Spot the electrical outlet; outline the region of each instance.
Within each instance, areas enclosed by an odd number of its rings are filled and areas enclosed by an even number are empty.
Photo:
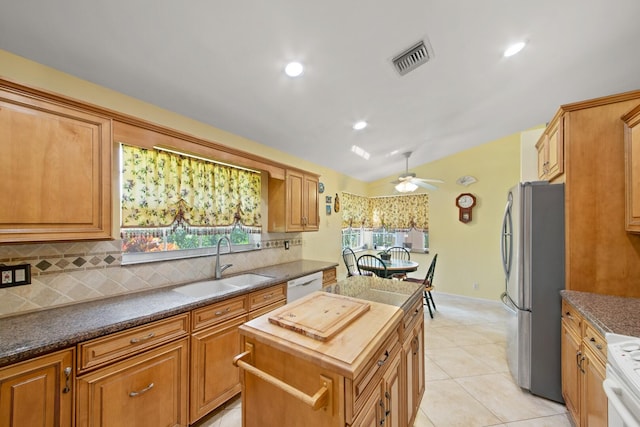
[[[284,246],[285,250],[289,250],[290,246],[290,242],[289,240],[285,240],[284,242]]]
[[[0,287],[10,287],[31,284],[30,264],[21,264],[19,265],[8,266],[4,265],[0,265]]]
[[[476,282],[473,283],[473,288],[474,290],[478,290],[479,288],[479,284]]]

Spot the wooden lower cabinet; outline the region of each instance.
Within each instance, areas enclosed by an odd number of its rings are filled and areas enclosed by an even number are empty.
[[[5,367],[0,369],[0,427],[17,427],[30,426],[53,427],[69,427],[73,425],[74,369],[74,349],[68,349]]]
[[[164,427],[188,425],[188,375],[189,371],[188,360],[188,338],[183,338],[79,377],[77,383],[77,426],[95,427],[100,426]]]
[[[353,427],[377,427],[381,426],[390,427],[398,427],[402,426],[402,412],[400,409],[402,405],[401,378],[402,374],[400,352],[389,362],[389,366],[384,376],[365,403],[363,408],[352,424]]]
[[[602,385],[605,378],[606,352],[606,342],[600,333],[570,305],[563,301],[562,335],[561,344],[562,374],[562,391],[567,409],[576,427],[606,427],[608,423],[608,401]]]
[[[403,373],[406,395],[404,402],[404,419],[407,420],[407,425],[412,426],[418,411],[425,389],[425,366],[424,343],[424,319],[422,318],[405,341],[403,345],[404,368]],[[424,313],[421,309],[421,315]]]
[[[190,423],[193,423],[241,391],[239,369],[232,365],[232,360],[234,356],[240,353],[241,343],[238,327],[249,319],[246,315],[232,319],[221,324],[193,334],[191,341],[191,366]]]

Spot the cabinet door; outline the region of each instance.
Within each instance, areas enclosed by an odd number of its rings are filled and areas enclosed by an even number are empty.
[[[65,350],[0,369],[0,427],[40,426],[45,427],[71,426],[73,417],[73,376],[74,350]]]
[[[0,89],[0,158],[5,159],[0,170],[0,194],[12,203],[5,203],[0,211],[0,243],[65,240],[107,239],[111,237],[111,163],[112,153],[111,120],[58,102],[50,102],[15,91]]]
[[[193,334],[191,342],[191,368],[190,423],[193,423],[241,391],[240,375],[239,369],[232,364],[233,358],[241,352],[241,340],[238,327],[248,320],[248,316],[241,316],[224,323]]]
[[[305,209],[303,197],[303,190],[305,185],[304,174],[289,170],[286,173],[287,188],[286,186],[286,231],[291,232],[304,230],[304,217]]]
[[[582,380],[582,427],[606,427],[608,424],[608,401],[602,385],[605,377],[605,367],[589,349],[585,347],[585,359],[582,364],[584,372]]]
[[[312,176],[304,175],[304,182],[303,201],[304,205],[304,217],[303,222],[305,231],[317,231],[319,228],[319,207],[318,178]]]
[[[352,427],[378,427],[383,424],[384,416],[384,401],[381,396],[382,392],[382,384],[379,384],[378,388],[374,390],[370,397],[366,401],[362,410],[353,422]]]
[[[408,418],[407,419],[411,424],[414,420],[416,415],[425,389],[424,352],[424,321],[422,320],[416,327],[412,336],[408,350],[407,359],[407,400],[406,405]]]
[[[403,421],[403,407],[401,387],[401,355],[399,351],[384,374],[383,381],[384,385],[382,398],[384,403],[384,413],[382,414],[385,427],[400,427],[407,423]]]
[[[98,370],[78,378],[77,425],[94,427],[123,426],[137,427],[150,426],[186,426],[188,421],[188,337],[178,341],[170,343],[115,364]]]
[[[579,424],[580,416],[580,371],[578,363],[581,363],[582,354],[580,348],[580,339],[573,334],[565,323],[566,319],[562,319],[562,326],[561,353],[562,383],[562,393],[567,408],[575,422]]]
[[[640,106],[624,117],[625,121],[624,146],[625,148],[625,168],[626,216],[626,230],[635,233],[640,233],[640,124]]]
[[[563,133],[564,135],[563,117],[559,117],[557,121],[551,125],[550,129],[548,129],[547,148],[547,164],[546,179],[550,181],[563,174],[564,172],[564,140]]]

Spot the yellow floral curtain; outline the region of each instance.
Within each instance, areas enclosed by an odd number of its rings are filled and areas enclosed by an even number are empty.
[[[122,145],[122,188],[121,207],[123,228],[166,227],[180,221],[191,227],[229,227],[239,223],[248,228],[261,228],[261,178],[259,173],[167,152]]]
[[[364,226],[366,228],[385,228],[389,230],[399,230],[416,229],[428,232],[429,224],[429,194],[419,194],[377,197],[370,198],[342,192],[343,217],[342,224],[343,228]]]

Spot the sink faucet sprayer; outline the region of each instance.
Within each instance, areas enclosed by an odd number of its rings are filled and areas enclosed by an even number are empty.
[[[223,271],[232,266],[232,264],[226,264],[220,267],[220,248],[222,240],[226,240],[229,249],[229,253],[231,253],[231,242],[227,236],[222,236],[217,243],[217,248],[215,268],[215,279],[220,279]]]

